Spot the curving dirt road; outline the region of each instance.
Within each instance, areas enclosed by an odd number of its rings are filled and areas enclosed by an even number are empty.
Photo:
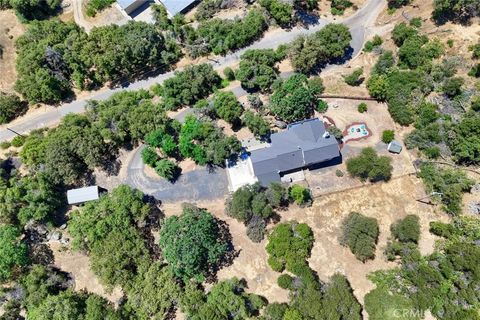
[[[172,77],[174,72],[172,71],[154,77],[132,83],[125,87],[105,90],[94,92],[87,97],[63,104],[55,109],[42,113],[21,118],[9,124],[0,127],[0,141],[10,140],[16,135],[7,129],[7,127],[19,133],[24,134],[30,132],[31,130],[54,125],[60,122],[61,118],[69,113],[82,113],[85,109],[86,101],[91,99],[98,100],[103,100],[107,99],[116,92],[123,90],[129,90],[147,89],[152,85],[156,83],[161,83],[166,79]],[[307,29],[300,27],[293,28],[292,30],[280,30],[265,38],[261,39],[249,46],[231,54],[219,58],[214,62],[210,62],[214,68],[220,68],[234,63],[238,61],[241,54],[249,49],[254,49],[275,48],[282,44],[285,44],[290,42],[300,35],[306,35],[314,33],[324,27],[329,21],[320,19],[316,24]],[[363,46],[366,32],[372,27],[378,15],[386,4],[385,0],[369,0],[367,4],[365,5],[353,15],[339,22],[346,24],[349,28],[352,34],[351,46],[353,49],[353,57],[357,55],[361,50]],[[74,6],[80,4],[79,0],[73,0]],[[234,92],[241,92],[241,89],[234,89]]]

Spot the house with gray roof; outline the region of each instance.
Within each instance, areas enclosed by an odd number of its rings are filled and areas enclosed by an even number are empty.
[[[251,151],[250,158],[254,176],[262,185],[268,186],[271,182],[281,182],[281,176],[287,173],[327,161],[339,157],[340,153],[338,142],[334,136],[329,134],[325,127],[324,123],[320,119],[316,118],[293,123],[287,126],[287,130],[280,132],[271,135],[271,142],[269,146],[264,148]]]
[[[184,14],[188,12],[189,11],[201,1],[199,0],[160,0],[167,10],[168,14],[172,17],[176,15],[177,14]]]
[[[186,13],[190,10],[202,0],[117,0],[117,3],[122,10],[128,15],[131,15],[134,11],[139,10],[143,10],[149,7],[149,4],[157,3],[161,3],[166,9],[169,16],[172,17],[177,14],[182,14]]]

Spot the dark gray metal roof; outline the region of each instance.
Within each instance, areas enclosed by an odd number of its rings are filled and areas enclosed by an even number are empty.
[[[99,199],[99,190],[98,186],[89,186],[91,187],[87,187],[81,188],[68,190],[67,193],[67,198],[68,204],[76,204]]]
[[[254,172],[261,184],[267,185],[270,183],[269,178],[278,175],[278,182],[280,179],[280,173],[300,168],[332,159],[339,156],[339,149],[337,140],[332,136],[327,133],[323,122],[317,118],[306,120],[288,125],[287,130],[282,132],[272,134],[270,147],[252,151],[250,155]]]
[[[167,11],[173,16],[179,13],[184,13],[184,9],[185,10],[189,8],[194,4],[201,1],[197,0],[161,0],[162,4],[166,7]]]
[[[135,3],[141,1],[135,0],[117,0],[117,2],[121,8],[125,10],[126,9]]]

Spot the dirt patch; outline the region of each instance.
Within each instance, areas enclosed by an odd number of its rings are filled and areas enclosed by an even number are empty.
[[[232,130],[232,126],[228,123],[221,119],[217,119],[216,123],[219,127],[223,129],[224,134],[228,136],[232,136],[234,135],[238,138],[236,139],[242,140],[246,139],[253,138],[253,134],[251,132],[247,127],[243,127],[240,129],[236,131]]]
[[[317,271],[322,280],[327,280],[333,273],[338,272],[345,273],[352,285],[355,294],[362,303],[364,295],[375,286],[365,277],[372,271],[391,268],[397,264],[385,260],[383,252],[390,234],[389,230],[391,223],[410,214],[417,214],[420,218],[422,233],[420,244],[420,249],[423,254],[432,253],[435,237],[428,232],[429,222],[435,220],[447,221],[449,217],[435,211],[433,207],[416,201],[424,192],[421,180],[407,176],[383,184],[379,184],[329,195],[315,199],[313,206],[307,210],[302,209],[289,211],[282,218],[288,220],[293,219],[308,223],[314,231],[315,243],[310,261],[312,268]],[[375,259],[365,263],[358,261],[349,250],[338,243],[338,236],[341,231],[341,224],[344,218],[352,211],[359,212],[367,216],[377,218],[379,223],[380,233]]]
[[[14,44],[17,38],[25,32],[25,28],[18,19],[13,10],[2,10],[0,13],[0,43],[2,51],[0,58],[0,91],[9,92],[14,92],[13,88],[16,80],[17,74],[15,68],[15,62],[16,56]]]
[[[89,257],[79,252],[68,250],[59,243],[51,243],[50,246],[53,252],[55,261],[55,265],[63,271],[71,273],[75,282],[74,290],[77,291],[86,290],[89,292],[97,294],[107,299],[116,305],[118,304],[123,295],[121,288],[114,288],[111,293],[108,293],[100,282],[97,276],[93,272],[90,267],[90,262]]]
[[[329,1],[319,1],[319,13],[322,17],[327,18],[328,18],[334,21],[343,19],[351,15],[352,15],[359,9],[368,1],[364,0],[351,0],[349,1],[353,4],[352,5],[351,7],[346,9],[343,15],[333,15],[331,12],[331,2]]]
[[[194,160],[190,159],[186,159],[178,163],[178,166],[181,168],[182,172],[183,173],[184,173],[196,170],[197,169],[197,165]]]
[[[314,232],[315,242],[310,260],[310,266],[318,273],[320,278],[326,281],[334,272],[340,272],[346,275],[350,281],[358,299],[362,302],[365,294],[375,286],[365,277],[372,271],[396,267],[396,262],[388,262],[382,254],[390,234],[389,228],[391,223],[409,214],[417,214],[420,218],[422,234],[419,246],[422,254],[432,253],[434,244],[436,238],[428,232],[429,222],[435,220],[448,221],[448,217],[436,211],[434,207],[415,201],[425,194],[420,179],[408,176],[404,176],[387,183],[377,184],[331,194],[316,198],[312,207],[307,209],[293,206],[287,211],[279,213],[282,221],[295,220],[308,223]],[[244,278],[247,282],[249,291],[264,296],[271,302],[283,302],[288,301],[288,292],[278,287],[275,281],[280,274],[271,270],[267,263],[267,255],[265,250],[266,240],[259,244],[252,243],[246,235],[245,228],[242,224],[225,215],[223,199],[212,202],[200,202],[196,205],[207,209],[217,217],[228,223],[233,239],[234,247],[241,252],[232,265],[219,271],[218,275],[219,279],[225,279],[233,277]],[[366,263],[359,262],[348,249],[341,246],[338,242],[342,220],[352,211],[357,211],[367,216],[377,218],[380,226],[380,235],[375,259]],[[167,204],[162,207],[167,217],[181,212],[181,204]]]

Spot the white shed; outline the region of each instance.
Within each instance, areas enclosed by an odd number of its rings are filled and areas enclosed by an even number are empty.
[[[67,198],[68,204],[76,204],[99,199],[99,187],[97,186],[88,186],[90,187],[85,187],[81,188],[73,189],[67,191]]]

